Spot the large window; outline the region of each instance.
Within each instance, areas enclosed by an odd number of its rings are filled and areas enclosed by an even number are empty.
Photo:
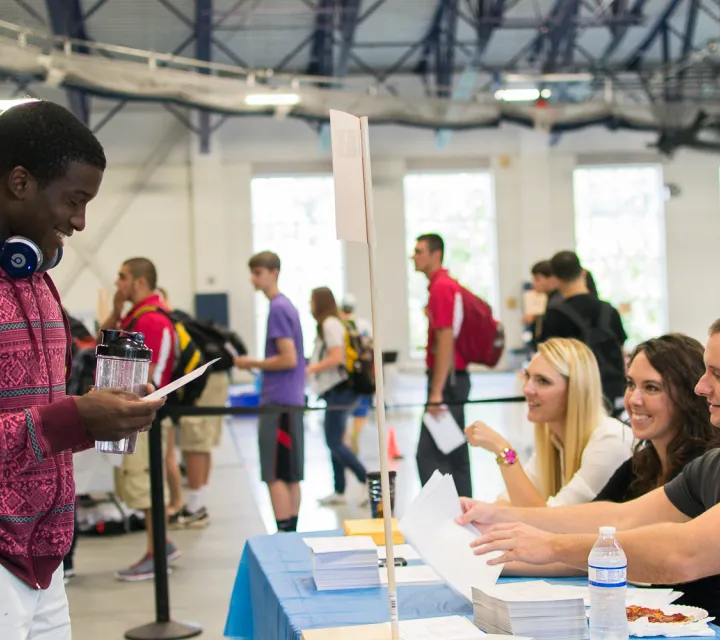
[[[404,183],[407,241],[408,255],[412,255],[416,237],[424,233],[439,233],[445,241],[445,265],[454,277],[475,293],[489,302],[497,315],[498,303],[496,232],[492,176],[487,172],[455,172],[451,173],[426,172],[407,174]],[[413,263],[409,261],[410,353],[418,357],[422,356],[427,339],[427,321],[424,311],[427,300],[427,280],[424,275],[414,273]]]
[[[667,304],[665,238],[662,171],[659,166],[624,165],[626,166],[587,167],[574,170],[574,183],[577,250],[583,264],[593,274],[600,297],[612,302],[621,312],[625,328],[629,338],[628,347],[667,331]]]
[[[342,245],[336,238],[334,210],[334,189],[332,176],[293,176],[288,177],[258,177],[253,179],[251,187],[252,195],[253,244],[255,251],[268,250],[276,252],[281,258],[280,288],[299,309],[304,338],[306,355],[310,354],[316,330],[316,324],[310,313],[309,301],[312,288],[328,286],[339,301],[344,293],[344,263]],[[268,304],[264,296],[257,294],[256,305],[256,332],[258,354],[264,353]]]

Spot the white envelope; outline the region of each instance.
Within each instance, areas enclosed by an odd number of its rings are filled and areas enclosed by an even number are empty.
[[[447,455],[462,446],[467,442],[464,434],[450,412],[445,409],[438,417],[426,412],[423,417],[423,422],[433,439],[439,450],[445,455]]]

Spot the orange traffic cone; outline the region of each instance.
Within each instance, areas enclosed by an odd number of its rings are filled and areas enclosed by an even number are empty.
[[[395,432],[394,427],[390,426],[388,428],[388,442],[387,446],[388,454],[388,458],[391,460],[395,460],[402,459],[403,455],[400,453]]]

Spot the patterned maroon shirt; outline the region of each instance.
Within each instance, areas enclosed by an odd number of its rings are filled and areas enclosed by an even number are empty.
[[[69,549],[73,533],[75,492],[72,453],[91,446],[74,399],[66,397],[66,381],[69,374],[70,332],[57,292],[49,276],[37,274],[23,280],[13,280],[0,269],[0,564],[33,588],[47,588],[55,571]]]

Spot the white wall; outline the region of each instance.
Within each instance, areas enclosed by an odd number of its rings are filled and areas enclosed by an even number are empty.
[[[371,137],[380,269],[380,334],[384,348],[407,352],[406,256],[402,179],[406,171],[426,168],[455,169],[490,167],[495,178],[500,274],[500,316],[505,321],[511,346],[519,342],[520,309],[512,308],[531,263],[574,245],[572,171],[579,164],[614,162],[662,162],[666,182],[679,186],[682,193],[666,204],[670,328],[702,338],[710,322],[720,315],[720,296],[714,283],[720,228],[719,156],[682,151],[671,161],[662,159],[647,148],[654,136],[595,128],[564,136],[556,147],[549,147],[545,134],[513,127],[453,134],[449,146],[438,151],[433,132],[407,128],[374,126]],[[122,259],[142,254],[156,261],[162,282],[178,307],[190,308],[194,292],[230,292],[232,325],[254,345],[253,299],[245,265],[252,248],[250,181],[253,173],[330,172],[329,154],[321,149],[316,134],[306,123],[290,120],[240,118],[226,122],[215,135],[211,155],[199,156],[196,140],[161,109],[145,105],[126,110],[100,132],[110,163],[101,193],[89,211],[87,232],[71,241],[68,256],[55,273],[69,309],[95,309],[98,287],[110,284]],[[369,294],[365,247],[351,244],[346,251],[348,289],[358,295],[361,313],[369,315]],[[91,267],[82,268],[80,249],[85,254],[102,240]]]

